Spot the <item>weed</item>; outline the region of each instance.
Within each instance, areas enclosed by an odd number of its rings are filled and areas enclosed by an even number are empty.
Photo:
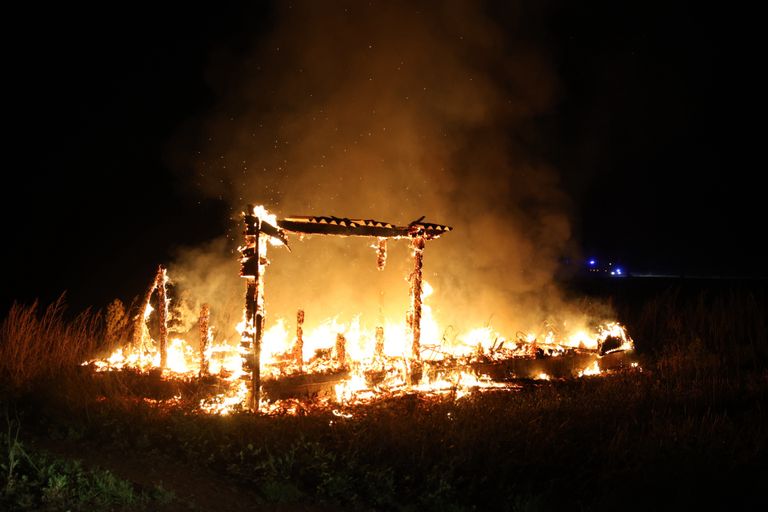
[[[141,510],[150,504],[167,504],[174,499],[173,494],[159,487],[147,492],[137,492],[132,484],[117,477],[109,471],[99,470],[87,470],[77,461],[54,458],[42,453],[28,452],[19,439],[20,426],[17,420],[11,420],[6,413],[7,429],[0,437],[0,447],[6,456],[0,466],[3,472],[2,492],[0,496],[0,505],[10,510],[107,510],[136,508]]]

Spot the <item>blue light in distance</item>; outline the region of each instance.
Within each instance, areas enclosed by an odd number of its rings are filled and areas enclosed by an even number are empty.
[[[590,259],[588,262],[589,265],[592,266],[596,265],[596,260],[594,259]]]

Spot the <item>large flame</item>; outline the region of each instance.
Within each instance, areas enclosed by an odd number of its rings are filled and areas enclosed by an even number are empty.
[[[409,383],[410,342],[405,324],[392,321],[385,322],[383,351],[376,354],[376,326],[365,325],[359,316],[348,323],[339,322],[337,318],[329,318],[304,333],[301,363],[291,356],[296,339],[295,331],[285,318],[277,318],[264,332],[261,352],[262,378],[273,379],[306,373],[325,373],[348,370],[347,374],[335,385],[335,401],[339,403],[357,403],[373,399],[384,393],[411,391],[450,394],[459,398],[472,390],[504,387],[514,389],[515,385],[495,381],[466,369],[468,364],[475,361],[500,361],[512,358],[530,358],[543,349],[548,357],[556,357],[575,351],[597,352],[607,338],[612,338],[622,343],[610,351],[632,350],[633,343],[623,326],[615,322],[606,323],[589,330],[581,328],[559,339],[554,332],[529,332],[510,340],[489,326],[475,328],[457,336],[449,342],[441,337],[442,331],[425,303],[422,318],[422,359],[424,370],[419,381]],[[167,364],[163,372],[165,376],[190,378],[198,375],[204,358],[208,364],[208,373],[228,383],[227,391],[201,402],[201,410],[216,414],[226,414],[244,406],[248,392],[247,377],[239,344],[225,340],[212,340],[202,357],[195,342],[176,337],[170,340],[167,349]],[[129,368],[144,371],[160,368],[160,351],[151,339],[142,342],[140,346],[121,347],[105,358],[87,362],[100,371]],[[583,368],[574,368],[574,376],[596,375],[601,372],[597,359],[593,359]],[[336,361],[334,351],[340,335],[345,341],[345,365]],[[546,380],[552,379],[547,373],[539,372],[525,377]],[[275,407],[263,400],[260,408],[267,413]],[[447,360],[456,362],[454,369],[437,365]],[[432,292],[432,287],[425,282],[424,299]],[[153,316],[149,307],[144,320],[151,320]],[[373,383],[370,378],[371,372],[381,377]]]
[[[284,318],[277,318],[267,325],[262,337],[260,358],[262,383],[305,375],[332,375],[335,383],[331,400],[341,404],[352,404],[368,401],[384,394],[412,392],[450,394],[458,398],[473,390],[520,387],[515,383],[494,381],[482,373],[483,366],[511,360],[553,358],[569,354],[591,355],[581,367],[573,367],[572,375],[578,377],[601,374],[600,358],[610,353],[633,349],[633,342],[622,325],[614,321],[590,327],[578,324],[567,332],[556,332],[550,329],[517,333],[514,338],[506,337],[488,325],[475,328],[448,339],[436,321],[427,300],[435,291],[427,281],[422,282],[421,338],[419,359],[415,362],[410,331],[405,321],[382,321],[372,325],[359,316],[345,323],[332,316],[308,329],[301,324],[301,335],[297,330],[299,319],[294,323]],[[196,341],[175,337],[167,345],[167,360],[162,372],[165,377],[193,378],[205,373],[222,381],[226,391],[200,402],[200,410],[216,414],[226,414],[246,406],[250,374],[243,367],[244,348],[236,340],[212,339],[201,353]],[[161,355],[145,324],[154,318],[152,307],[148,305],[142,313],[141,341],[117,349],[106,358],[85,362],[100,371],[133,369],[143,372],[160,369]],[[296,404],[262,400],[260,411],[297,411]],[[548,380],[554,377],[532,365],[530,372],[517,377]],[[259,206],[252,213],[269,222],[277,223],[275,216]],[[241,333],[252,327],[243,319],[235,330]],[[300,358],[295,349],[299,335],[302,341]],[[208,335],[216,331],[209,327]]]

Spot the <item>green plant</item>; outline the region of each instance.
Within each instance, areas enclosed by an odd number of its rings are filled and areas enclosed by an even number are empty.
[[[5,455],[0,466],[3,472],[5,483],[3,487],[6,494],[13,492],[18,476],[18,467],[21,462],[25,461],[31,465],[35,470],[39,471],[23,447],[19,440],[20,425],[17,421],[11,420],[7,407],[4,413],[7,427],[0,439],[0,445],[3,449],[2,451]]]
[[[20,426],[17,420],[10,420],[6,413],[7,428],[0,437],[0,446],[5,456],[0,466],[3,472],[2,491],[0,495],[0,506],[13,510],[76,510],[80,511],[126,509],[144,509],[151,504],[167,504],[174,500],[174,495],[160,486],[148,491],[137,491],[131,483],[117,477],[109,471],[84,468],[79,461],[57,458],[33,451],[27,451],[19,439]]]

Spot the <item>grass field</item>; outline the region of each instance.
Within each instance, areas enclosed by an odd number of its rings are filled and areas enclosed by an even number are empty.
[[[606,377],[529,383],[516,391],[486,391],[458,399],[410,395],[357,407],[350,419],[311,407],[301,416],[260,417],[244,413],[223,417],[197,415],[189,408],[141,398],[129,376],[105,379],[83,371],[76,364],[98,349],[104,327],[100,315],[90,312],[65,321],[61,302],[44,309],[13,307],[3,322],[0,358],[3,433],[0,437],[0,508],[14,510],[625,510],[694,509],[757,510],[768,504],[763,486],[768,480],[766,445],[768,438],[768,298],[764,282],[718,283],[622,281],[581,284],[574,292],[610,302],[635,339],[642,368]]]

